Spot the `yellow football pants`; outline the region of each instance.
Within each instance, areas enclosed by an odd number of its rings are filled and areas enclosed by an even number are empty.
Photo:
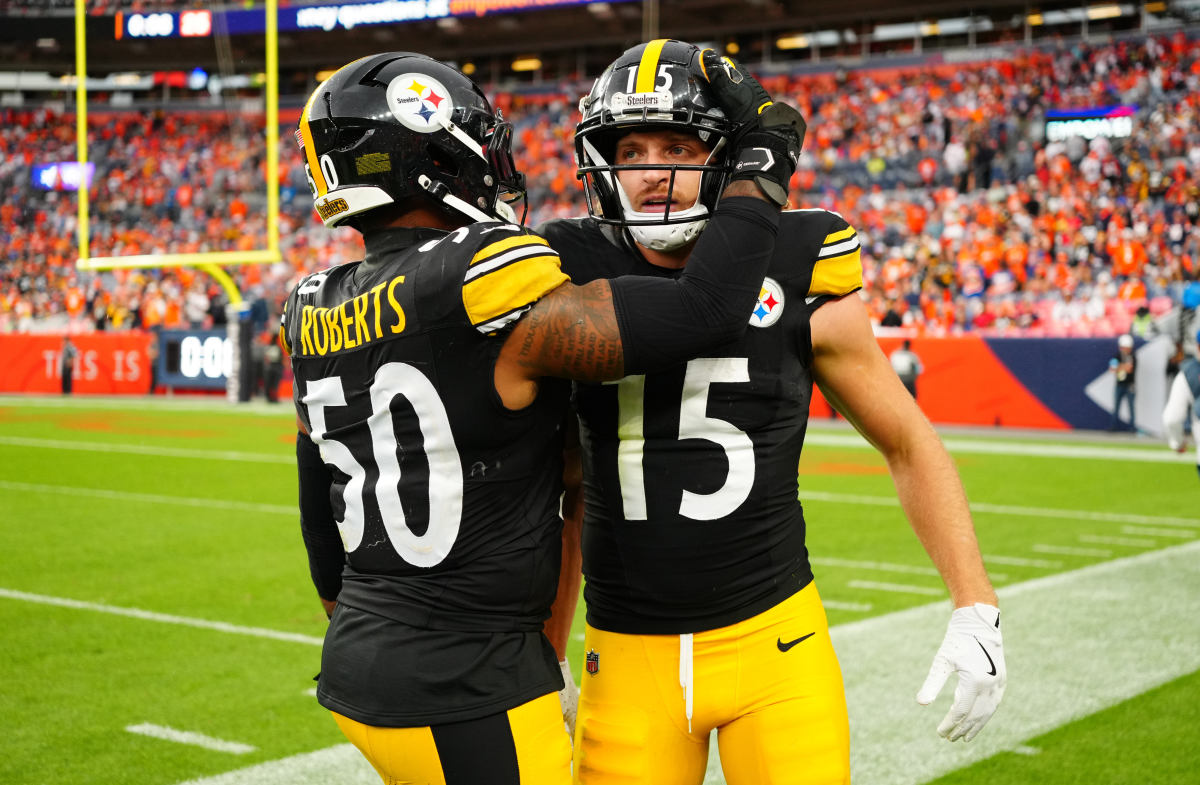
[[[585,651],[594,659],[594,673],[585,664],[574,747],[574,781],[583,785],[699,785],[704,779],[711,730],[716,729],[723,772],[729,785],[846,785],[849,781],[849,731],[842,676],[829,635],[828,622],[814,583],[775,607],[743,622],[690,636],[617,634],[586,627]]]
[[[502,713],[475,720],[434,726],[403,728],[369,726],[331,711],[342,731],[375,768],[386,785],[565,785],[571,782],[570,740],[566,732],[557,693],[550,693]]]

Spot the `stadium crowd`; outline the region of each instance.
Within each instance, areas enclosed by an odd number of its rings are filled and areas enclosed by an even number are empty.
[[[1183,286],[1200,271],[1200,43],[1181,33],[1169,37],[1018,51],[1012,59],[966,64],[832,70],[816,74],[763,76],[767,89],[799,106],[810,122],[806,153],[792,184],[792,206],[836,209],[858,230],[863,241],[864,295],[876,324],[938,334],[977,330],[1038,335],[1111,335],[1137,330],[1178,302]],[[91,256],[245,250],[266,246],[262,119],[223,111],[151,112],[118,111],[93,114],[90,159],[97,164],[91,190]],[[30,175],[33,164],[75,159],[74,119],[48,109],[6,109],[0,112],[0,223],[5,257],[0,267],[0,331],[48,329],[72,330],[219,324],[226,318],[224,292],[207,274],[190,268],[77,272],[75,194],[36,187]],[[499,93],[494,101],[515,124],[518,160],[529,181],[530,223],[586,212],[572,157],[575,99],[585,84],[534,93]],[[229,267],[243,293],[274,311],[298,275],[362,256],[355,230],[325,231],[312,212],[302,161],[289,133],[280,133],[282,264]],[[1048,110],[1118,105],[1137,107],[1129,138],[1047,138],[1044,131]]]

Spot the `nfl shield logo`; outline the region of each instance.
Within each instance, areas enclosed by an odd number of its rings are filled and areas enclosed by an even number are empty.
[[[593,650],[586,651],[586,659],[585,668],[587,673],[594,675],[598,672],[598,666],[599,657],[598,653]]]

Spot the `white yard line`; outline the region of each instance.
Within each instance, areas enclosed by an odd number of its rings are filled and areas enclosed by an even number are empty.
[[[20,437],[0,436],[0,445],[20,447],[153,456],[162,457],[276,464],[295,464],[295,455],[199,449],[193,449],[123,443],[91,441],[43,439]]]
[[[1195,460],[1189,455],[1176,453],[1166,448],[1165,443],[1160,449],[1079,444],[1065,444],[1030,442],[1013,442],[947,437],[941,440],[951,453],[1012,455],[1034,457],[1097,460],[1124,460],[1138,462],[1189,463]],[[875,448],[855,433],[840,434],[810,431],[805,438],[806,445],[875,450]]]
[[[246,754],[256,751],[256,747],[236,742],[219,739],[195,732],[183,731],[164,726],[143,723],[142,724],[126,726],[125,730],[131,733],[168,741],[196,746],[211,750],[238,755]]]
[[[992,504],[984,502],[971,502],[970,507],[974,513],[991,513],[1017,516],[1097,521],[1121,523],[1200,527],[1200,519],[1169,516],[1155,516],[1097,511]],[[815,501],[899,508],[899,502],[895,496],[877,496],[831,493],[801,489],[800,496],[802,502]]]
[[[1122,533],[1148,536],[1177,538],[1182,539],[1193,539],[1197,535],[1196,531],[1186,530],[1169,530],[1131,526],[1125,526],[1121,528]]]
[[[882,562],[849,560],[830,557],[811,557],[810,562],[816,566],[824,566],[903,573],[937,577],[940,575],[934,567],[910,565]]]
[[[869,612],[874,606],[870,603],[859,603],[847,602],[822,598],[822,604],[827,609],[841,610],[851,612]]]
[[[935,577],[941,576],[936,569],[930,566],[925,566],[882,562],[851,560],[829,557],[810,557],[811,563],[817,567],[830,567],[883,572],[890,572]],[[990,578],[996,582],[1006,582],[1009,576],[1001,573],[989,571]]]
[[[178,785],[331,785],[380,785],[380,777],[352,744],[346,743],[319,750],[228,772],[220,775],[189,780]]]
[[[223,396],[155,396],[143,397],[126,395],[122,396],[65,396],[11,395],[0,395],[0,407],[102,410],[135,410],[139,412],[166,412],[183,411],[216,412],[222,414],[256,416],[278,414],[287,421],[292,420],[293,408],[286,402],[274,404],[260,400],[256,401],[233,403]]]
[[[1063,555],[1089,557],[1108,558],[1113,555],[1111,550],[1105,549],[1072,547],[1038,543],[1033,545],[1031,548],[1034,552]]]
[[[1149,548],[1157,547],[1157,541],[1148,539],[1081,534],[1077,536],[1081,542],[1092,544],[1121,546],[1126,547]]]
[[[1035,755],[1027,740],[1094,713],[1200,668],[1200,625],[1178,624],[1194,605],[1194,588],[1200,580],[1200,541],[1002,587],[999,591],[1006,618],[1005,651],[1011,677],[1003,706],[980,736],[969,744],[947,743],[934,730],[947,710],[953,690],[953,677],[934,706],[920,707],[914,700],[950,616],[943,601],[832,628],[846,682],[851,721],[853,782],[857,785],[918,785],[1004,751]],[[181,784],[187,785],[378,785],[378,776],[350,744],[340,745]],[[711,769],[706,782],[721,783],[719,769]],[[1097,654],[1096,641],[1103,641],[1102,655]]]
[[[1008,556],[1004,555],[984,554],[983,557],[986,562],[992,562],[1012,566],[1018,566],[1051,569],[1060,569],[1064,564],[1060,561]]]
[[[885,582],[852,580],[847,583],[851,588],[898,593],[916,594],[927,596],[943,596],[947,593],[942,589],[904,584]]]
[[[110,614],[150,621],[211,630],[227,633],[321,646],[323,642],[322,638],[294,633],[289,633],[263,628],[241,626],[223,622],[165,614],[136,608],[105,605],[66,598],[36,594],[4,588],[0,588],[0,598]]]
[[[187,497],[119,491],[71,486],[23,483],[0,480],[0,490],[53,495],[70,495],[126,502],[162,504],[202,508],[210,510],[220,509],[244,512],[290,515],[298,515],[298,508],[293,506],[255,503],[197,497]]]

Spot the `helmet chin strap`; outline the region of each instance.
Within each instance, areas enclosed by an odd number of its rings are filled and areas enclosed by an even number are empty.
[[[629,223],[629,220],[640,221],[653,221],[659,214],[636,211],[632,209],[623,188],[618,184],[617,189],[624,214],[627,220],[625,227],[637,243],[655,251],[673,251],[696,239],[707,224],[709,211],[699,200],[691,207],[671,213],[672,217],[692,218],[692,220],[673,223]]]

